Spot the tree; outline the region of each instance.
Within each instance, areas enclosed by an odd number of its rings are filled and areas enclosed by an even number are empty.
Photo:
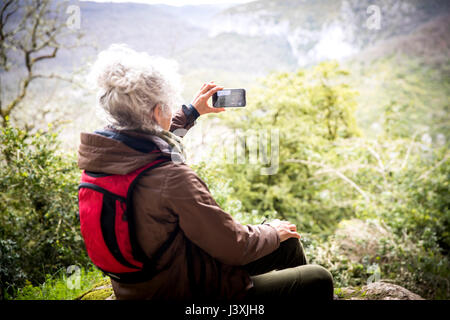
[[[81,38],[82,34],[74,28],[70,28],[67,22],[69,17],[67,13],[68,5],[67,1],[39,0],[25,0],[21,1],[11,0],[5,0],[0,6],[0,125],[5,128],[8,117],[12,123],[18,122],[20,116],[17,111],[24,103],[30,92],[31,84],[39,80],[48,79],[70,81],[72,80],[54,73],[49,73],[44,70],[46,66],[45,62],[54,59],[62,48],[72,48],[78,44],[70,43],[74,39]],[[27,131],[33,128],[33,123],[25,123],[24,126]]]

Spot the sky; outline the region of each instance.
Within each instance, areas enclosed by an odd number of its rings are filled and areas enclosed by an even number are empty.
[[[166,1],[162,0],[80,0],[83,1],[108,2],[132,2],[137,3],[156,4],[160,4],[162,3],[168,5],[179,6],[188,5],[211,4],[228,4],[245,3],[250,2],[255,0],[170,0]]]

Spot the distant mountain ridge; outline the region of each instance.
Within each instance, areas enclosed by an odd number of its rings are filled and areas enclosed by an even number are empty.
[[[369,46],[373,46],[378,42],[409,33],[413,31],[419,26],[439,15],[450,11],[450,1],[440,0],[421,1],[417,0],[312,0],[261,0],[226,9],[215,16],[210,36],[214,37],[222,33],[235,33],[248,36],[277,36],[287,39],[299,66],[307,65],[326,59],[339,59],[350,56]],[[380,21],[379,28],[367,24],[379,12]]]

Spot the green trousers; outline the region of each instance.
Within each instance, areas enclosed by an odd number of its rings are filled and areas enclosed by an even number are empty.
[[[249,291],[248,299],[258,301],[291,300],[295,301],[306,300],[333,300],[333,278],[329,271],[321,266],[308,264],[300,241],[294,237],[280,243],[280,247],[272,253],[244,266],[249,273],[253,282],[253,288]]]

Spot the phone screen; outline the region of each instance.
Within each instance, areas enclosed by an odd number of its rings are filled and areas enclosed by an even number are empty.
[[[224,89],[217,92],[213,95],[213,107],[219,108],[226,107],[244,107],[246,104],[246,94],[244,89]]]

